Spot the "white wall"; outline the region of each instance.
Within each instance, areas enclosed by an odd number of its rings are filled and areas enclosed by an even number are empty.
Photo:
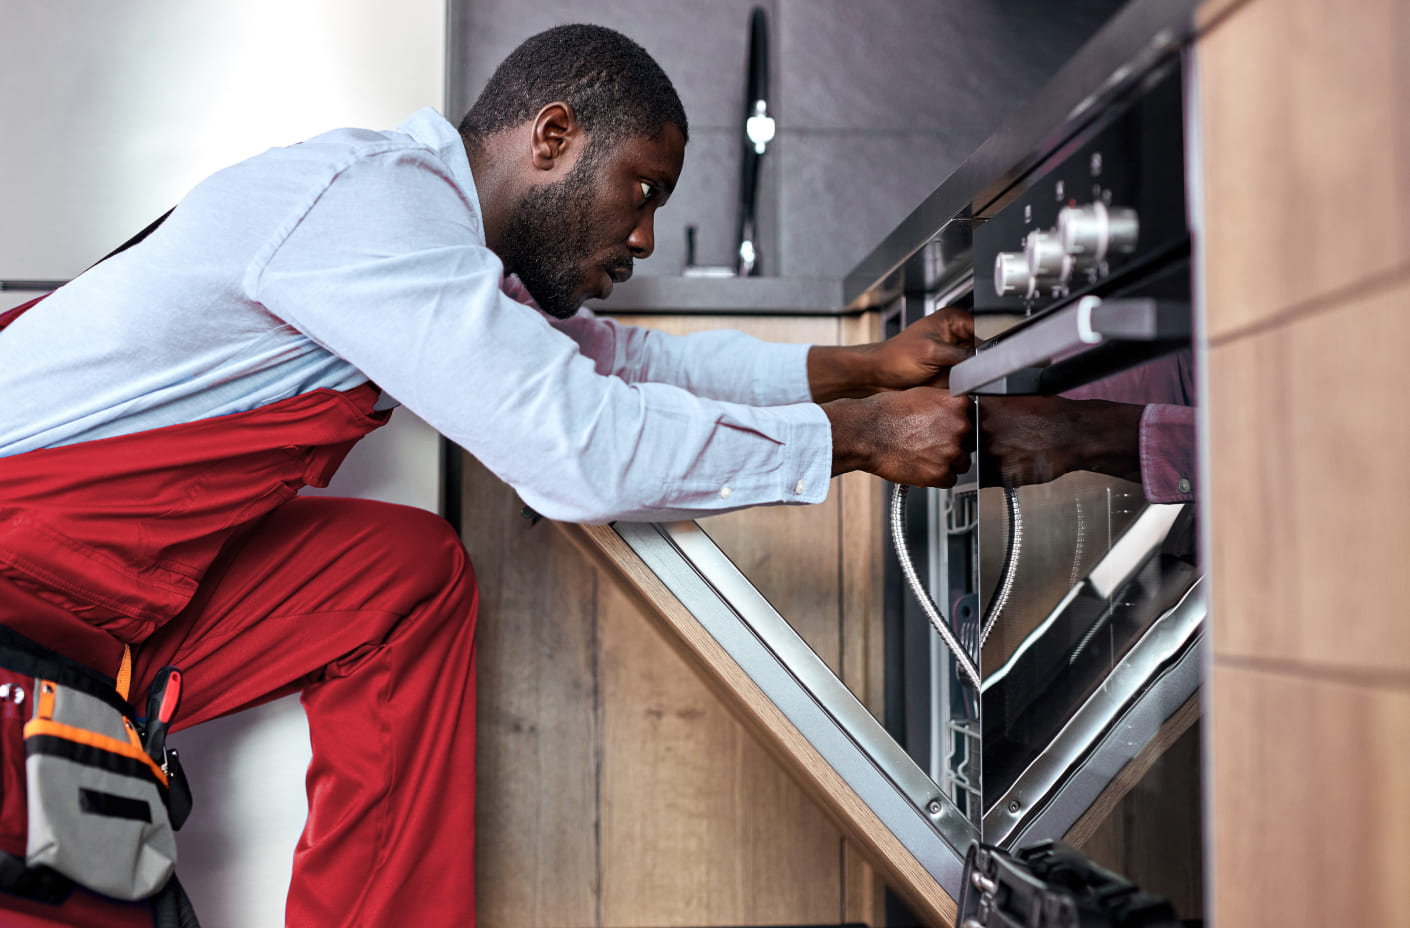
[[[64,279],[73,276],[168,208],[204,175],[246,156],[339,126],[392,127],[421,106],[444,107],[445,0],[241,0],[237,4],[181,0],[2,0],[0,16],[0,279]],[[179,871],[205,925],[239,928],[281,924],[291,856],[306,810],[302,781],[309,756],[307,727],[297,700],[290,698],[174,736],[193,780],[197,808],[179,836]],[[355,449],[329,491],[383,499],[435,510],[439,501],[438,439],[429,428],[404,410]],[[34,294],[0,292],[0,308],[16,305]]]

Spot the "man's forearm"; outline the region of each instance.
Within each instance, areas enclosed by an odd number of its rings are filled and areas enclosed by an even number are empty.
[[[877,372],[876,367],[876,345],[852,346],[848,347],[813,345],[807,355],[807,375],[813,402],[827,403],[837,399],[865,397],[876,391]]]

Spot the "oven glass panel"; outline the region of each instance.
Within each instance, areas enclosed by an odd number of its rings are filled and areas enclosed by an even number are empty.
[[[1090,857],[1173,901],[1186,918],[1200,913],[1199,829],[1198,648],[1201,624],[1196,514],[1190,475],[1179,472],[1194,461],[1193,380],[1189,350],[1185,348],[1055,397],[986,396],[977,401],[978,569],[981,612],[993,623],[983,645],[982,748],[985,841],[1017,847],[1052,838],[1083,846]],[[1146,456],[1168,462],[1141,470],[1142,442]],[[1151,418],[1180,424],[1166,428],[1142,427]],[[1162,834],[1135,835],[1159,821]],[[1143,847],[1140,861],[1129,857],[1134,847]]]

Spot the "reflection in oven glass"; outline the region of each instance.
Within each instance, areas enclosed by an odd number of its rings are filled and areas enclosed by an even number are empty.
[[[1157,884],[1183,910],[1198,909],[1199,863],[1197,691],[1179,694],[1185,708],[1160,728],[1158,751],[1144,742],[1092,764],[1104,731],[1091,726],[1092,708],[1124,692],[1108,709],[1106,733],[1118,726],[1134,701],[1159,684],[1175,657],[1151,662],[1152,642],[1182,621],[1196,640],[1199,622],[1190,623],[1192,592],[1200,578],[1193,485],[1185,473],[1194,455],[1193,384],[1188,351],[1174,353],[1060,397],[982,397],[978,409],[978,575],[982,610],[1003,590],[1006,598],[982,649],[982,791],[986,840],[1026,845],[1045,838],[1089,839],[1103,827],[1088,810],[1074,826],[1076,816],[1044,815],[1036,805],[1048,803],[1080,777],[1102,776],[1109,820],[1143,803],[1141,814],[1152,820],[1163,803],[1182,815],[1196,809],[1186,829],[1194,855],[1165,855],[1156,874],[1136,874]],[[1105,864],[1131,877],[1131,860],[1110,858]],[[1152,807],[1149,788],[1155,777],[1166,784]],[[1010,506],[1003,484],[1016,484],[1016,506]],[[1054,758],[1072,757],[1068,768],[1055,771]],[[1156,427],[1165,420],[1181,423],[1156,435]],[[1088,740],[1074,739],[1072,732],[1086,728]],[[1129,809],[1110,813],[1122,801]]]

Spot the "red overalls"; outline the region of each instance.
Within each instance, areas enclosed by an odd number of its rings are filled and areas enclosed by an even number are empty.
[[[478,597],[468,557],[447,522],[425,511],[362,500],[293,497],[305,485],[324,486],[351,446],[390,415],[372,411],[378,391],[368,384],[344,393],[321,389],[244,413],[0,458],[0,623],[110,675],[116,672],[124,642],[134,646],[133,696],[140,697],[163,664],[182,667],[185,685],[175,730],[299,691],[309,721],[313,754],[307,777],[309,816],[296,851],[286,916],[288,926],[473,926],[474,722],[474,631]],[[150,911],[77,892],[59,909],[0,893],[0,925],[150,925]],[[7,765],[0,802],[0,849],[24,855],[24,793]],[[0,718],[0,750],[13,750],[23,718]],[[1,330],[18,312],[0,315]]]

